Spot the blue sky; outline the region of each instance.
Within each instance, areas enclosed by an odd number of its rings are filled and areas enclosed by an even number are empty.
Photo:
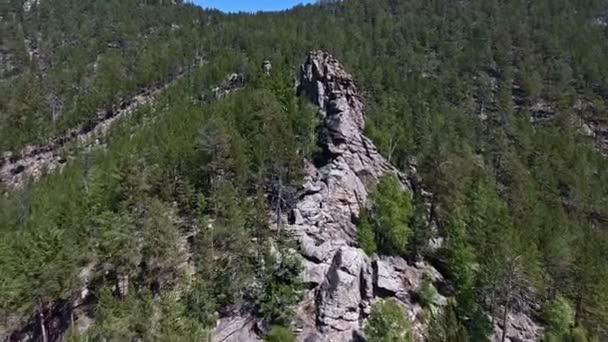
[[[193,0],[193,2],[203,7],[210,7],[219,9],[226,12],[233,12],[244,11],[248,12],[263,11],[273,11],[287,9],[292,7],[301,3],[309,3],[314,2],[311,0]]]

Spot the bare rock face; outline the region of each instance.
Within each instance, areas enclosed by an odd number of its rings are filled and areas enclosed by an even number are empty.
[[[404,191],[410,191],[410,184],[378,151],[372,142],[363,133],[365,122],[364,105],[352,78],[333,57],[321,51],[312,51],[301,68],[298,93],[307,97],[320,108],[321,123],[319,141],[323,153],[307,166],[305,181],[300,190],[298,201],[289,216],[288,230],[296,237],[304,263],[303,281],[311,288],[297,311],[296,324],[299,332],[298,341],[352,341],[362,334],[361,329],[376,297],[383,296],[397,297],[407,310],[412,320],[417,336],[421,337],[424,330],[423,323],[416,322],[416,316],[423,309],[411,299],[410,293],[415,291],[425,273],[432,269],[430,276],[442,276],[427,264],[411,265],[401,258],[369,258],[362,249],[356,248],[356,222],[362,208],[368,205],[369,190],[385,173],[394,173],[400,177]]]
[[[423,309],[416,300],[416,294],[426,277],[433,284],[443,283],[444,279],[440,272],[424,261],[412,264],[400,257],[368,256],[356,246],[356,222],[362,208],[368,205],[369,190],[385,173],[395,173],[400,179],[404,191],[415,191],[425,198],[433,197],[418,185],[415,168],[409,171],[409,178],[398,172],[378,151],[372,142],[363,133],[365,122],[365,111],[363,103],[352,78],[332,56],[321,51],[312,51],[301,69],[298,94],[308,96],[320,109],[321,125],[319,143],[324,152],[309,165],[295,207],[290,215],[288,228],[296,237],[304,263],[303,279],[310,289],[297,311],[298,341],[354,341],[361,335],[372,304],[380,297],[396,298],[412,323],[413,334],[416,340],[427,340],[427,327],[422,318]],[[542,335],[542,329],[527,314],[511,312],[506,337],[513,341],[537,341]],[[448,299],[438,294],[432,301],[435,308],[447,305]],[[496,326],[492,339],[502,333],[502,327]],[[429,223],[433,226],[432,207],[429,203]]]
[[[527,315],[520,313],[514,313],[512,312],[508,314],[508,318],[506,338],[507,341],[518,342],[532,342],[541,340],[543,335],[543,329]],[[502,341],[502,338],[504,327],[501,322],[494,325],[494,333],[491,339],[493,341],[498,342]]]
[[[334,245],[351,245],[355,242],[356,228],[354,221],[358,216],[361,208],[366,205],[368,197],[367,188],[372,185],[384,174],[388,172],[399,173],[379,153],[371,141],[363,135],[365,121],[363,104],[351,76],[347,74],[337,60],[321,51],[311,52],[301,69],[299,93],[308,97],[319,106],[322,122],[320,136],[320,143],[323,153],[313,164],[309,165],[300,198],[293,215],[296,220],[292,224],[299,236],[307,235],[316,242],[330,242]]]
[[[255,318],[237,316],[220,320],[215,330],[211,341],[216,342],[257,342],[261,340],[255,332]]]
[[[369,259],[360,249],[344,246],[336,252],[331,265],[323,282],[316,293],[317,309],[317,323],[323,326],[327,340],[349,340],[358,329],[362,314],[369,314],[369,302],[373,297],[372,272]]]
[[[608,156],[608,121],[604,119],[590,119],[585,122],[584,129],[586,133],[594,138],[595,144],[598,149],[604,156]]]

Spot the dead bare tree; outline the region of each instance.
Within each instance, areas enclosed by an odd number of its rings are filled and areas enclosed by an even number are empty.
[[[523,268],[520,262],[521,258],[521,254],[506,258],[505,267],[505,274],[504,272],[505,280],[503,289],[504,308],[502,320],[503,330],[501,341],[505,342],[508,331],[508,315],[513,293],[517,286],[522,283],[523,280],[521,276]]]

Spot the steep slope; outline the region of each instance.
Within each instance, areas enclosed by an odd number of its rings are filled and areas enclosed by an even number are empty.
[[[192,69],[188,68],[178,72],[173,78],[166,83],[153,86],[142,90],[135,96],[124,100],[108,109],[97,111],[86,125],[71,129],[63,135],[52,138],[48,144],[28,146],[18,153],[6,152],[0,158],[0,183],[12,187],[19,186],[30,179],[39,177],[45,173],[60,169],[67,161],[71,149],[77,148],[87,150],[92,148],[99,144],[99,139],[106,135],[115,122],[127,116],[143,106],[151,103],[165,90],[173,85],[189,73]]]
[[[0,340],[35,340],[47,335],[50,342],[71,339],[76,335],[94,339],[127,339],[131,337],[153,340],[165,336],[188,339],[198,336],[203,340],[221,310],[223,316],[244,300],[270,301],[273,269],[282,277],[275,282],[285,285],[285,274],[298,271],[285,270],[280,257],[276,262],[267,245],[271,233],[265,220],[266,203],[262,193],[250,187],[269,175],[275,165],[302,165],[295,146],[304,141],[301,128],[290,121],[304,123],[299,115],[308,112],[308,107],[284,110],[280,100],[295,100],[290,80],[262,77],[258,86],[227,95],[243,86],[243,77],[233,75],[222,81],[227,72],[236,68],[229,58],[209,65],[216,75],[203,68],[194,71],[187,82],[182,81],[160,93],[154,102],[122,120],[109,131],[103,147],[79,154],[59,172],[49,173],[26,187],[7,189],[1,198],[0,228],[4,234],[0,250]],[[269,81],[274,81],[288,91],[272,92]],[[267,154],[260,154],[256,146],[275,148]],[[225,160],[217,152],[219,147],[230,155]],[[53,197],[71,188],[69,196]],[[272,248],[284,250],[283,244],[278,242]],[[21,203],[21,217],[15,216]],[[281,141],[275,140],[282,131]],[[257,244],[250,243],[255,235]]]
[[[4,94],[0,101],[0,150],[17,152],[27,145],[45,143],[52,138],[95,120],[91,115],[98,109],[107,110],[114,104],[159,83],[166,83],[182,69],[196,63],[203,53],[201,44],[204,34],[199,24],[205,20],[202,10],[190,5],[176,4],[172,1],[111,1],[101,2],[89,0],[76,2],[67,0],[51,1],[10,0],[3,5],[6,9],[0,22],[2,33],[0,40],[0,91]]]

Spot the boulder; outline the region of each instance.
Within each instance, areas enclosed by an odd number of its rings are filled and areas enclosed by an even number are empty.
[[[327,331],[331,333],[335,331],[342,332],[346,331],[348,335],[359,329],[359,321],[368,314],[369,302],[373,297],[372,273],[369,259],[362,250],[356,248],[344,246],[337,251],[324,281],[318,289],[316,297],[317,311],[317,320],[321,331]]]
[[[325,278],[325,276],[328,272],[330,266],[327,264],[318,264],[305,260],[303,263],[303,270],[301,276],[302,282],[310,287],[314,288],[323,282]]]
[[[376,277],[375,282],[378,292],[383,293],[390,296],[393,296],[403,289],[403,281],[390,264],[383,261],[379,260],[374,263],[374,269]]]

